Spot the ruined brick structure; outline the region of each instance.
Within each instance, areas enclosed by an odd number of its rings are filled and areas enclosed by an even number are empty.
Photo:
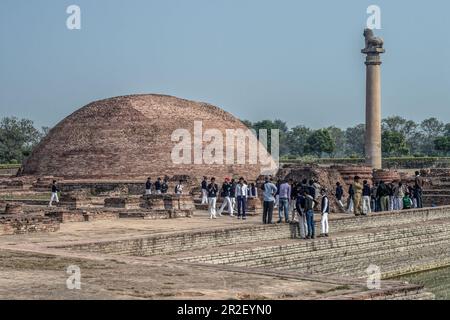
[[[202,121],[203,134],[207,129],[218,129],[223,135],[225,141],[225,129],[247,129],[243,123],[229,113],[209,104],[190,101],[162,95],[133,95],[112,98],[94,102],[80,109],[69,116],[52,129],[48,135],[34,150],[31,156],[24,163],[19,175],[48,176],[62,177],[66,180],[75,179],[109,179],[113,180],[144,179],[148,176],[157,177],[166,175],[171,177],[175,175],[199,178],[204,175],[222,177],[233,175],[241,175],[253,180],[262,172],[259,164],[238,164],[235,158],[234,165],[220,164],[210,165],[174,164],[171,157],[171,152],[176,143],[170,139],[175,129],[187,129],[194,140],[194,121]],[[248,157],[248,147],[246,153]]]

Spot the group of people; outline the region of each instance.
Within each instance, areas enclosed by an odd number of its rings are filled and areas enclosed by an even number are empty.
[[[327,237],[329,232],[328,215],[330,212],[330,202],[325,189],[321,187],[317,180],[304,180],[300,183],[296,183],[292,179],[288,180],[279,180],[274,184],[272,177],[266,177],[264,182],[261,187],[264,199],[263,206],[263,224],[273,224],[273,210],[278,207],[278,219],[277,223],[289,223],[294,220],[299,221],[300,235],[302,239],[311,239],[315,237],[314,216],[314,209],[320,206],[322,231],[320,236]],[[238,181],[234,179],[225,178],[223,183],[220,189],[214,177],[209,180],[205,176],[201,184],[202,194],[202,204],[208,204],[208,208],[210,219],[216,219],[218,215],[220,217],[226,208],[230,216],[234,217],[236,212],[238,219],[246,220],[247,198],[258,196],[258,187],[253,182],[249,185],[243,177],[239,178]],[[221,207],[217,210],[216,205],[219,194],[223,201]]]
[[[284,223],[289,223],[293,220],[297,220],[299,226],[301,239],[315,239],[314,210],[319,208],[321,215],[321,233],[318,237],[329,237],[329,229],[328,216],[330,212],[330,202],[325,188],[322,188],[318,181],[313,179],[309,180],[305,179],[300,182],[294,182],[293,179],[283,180],[278,180],[274,185],[272,177],[266,177],[262,189],[264,190],[263,215],[263,224],[272,224],[273,214],[274,208],[278,208],[278,219],[277,223],[282,223],[284,218]]]
[[[359,176],[355,176],[353,184],[350,185],[348,191],[347,205],[345,206],[343,202],[344,193],[343,188],[339,182],[336,183],[336,188],[335,195],[341,209],[348,213],[354,213],[356,216],[361,215],[366,215],[372,212],[391,211],[416,208],[423,208],[422,197],[424,181],[419,172],[416,170],[413,184],[399,182],[386,183],[383,181],[376,182],[371,186],[366,179],[363,182]]]
[[[166,177],[162,180],[159,176],[156,181],[153,183],[151,177],[148,177],[145,186],[145,194],[147,195],[156,194],[167,194],[169,189],[168,179]],[[180,180],[178,184],[175,186],[174,193],[175,194],[181,195],[183,192],[184,185],[182,180]]]
[[[234,179],[225,178],[220,190],[215,178],[213,176],[208,183],[208,177],[204,177],[201,184],[202,200],[201,204],[208,204],[208,208],[210,219],[216,219],[218,215],[220,217],[226,208],[230,216],[234,217],[236,212],[238,219],[246,220],[247,218],[246,211],[247,213],[247,198],[256,198],[258,195],[256,186],[254,183],[248,184],[246,180],[241,176],[238,181]],[[217,210],[216,207],[217,199],[220,194],[223,200],[221,207]]]

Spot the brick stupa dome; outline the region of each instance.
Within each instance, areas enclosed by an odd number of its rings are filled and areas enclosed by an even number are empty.
[[[241,175],[250,180],[256,179],[261,173],[261,166],[257,164],[221,164],[208,165],[184,164],[174,164],[171,157],[171,152],[176,143],[171,140],[172,131],[182,128],[189,130],[193,136],[194,121],[203,121],[203,131],[211,128],[218,129],[225,135],[225,129],[247,129],[243,123],[229,113],[210,104],[195,102],[164,95],[130,95],[102,100],[91,103],[75,112],[56,125],[36,148],[24,163],[21,170],[21,175],[55,176],[67,179],[96,179],[119,180],[142,179],[148,176],[154,178],[161,176],[189,175],[192,179],[204,176],[215,176],[221,180],[224,176]]]

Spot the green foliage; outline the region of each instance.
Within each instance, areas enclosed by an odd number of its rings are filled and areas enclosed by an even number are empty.
[[[0,122],[0,163],[20,164],[24,158],[30,155],[33,148],[43,137],[43,133],[35,128],[31,120],[23,119],[18,119],[14,117],[5,117]]]
[[[383,131],[382,136],[382,152],[387,156],[400,156],[409,154],[409,149],[406,143],[406,139],[402,132],[396,131],[392,131]]]
[[[331,136],[329,131],[326,129],[320,129],[311,133],[306,142],[305,151],[308,153],[316,154],[315,155],[320,158],[323,153],[330,154],[334,152],[336,146],[334,141]]]
[[[436,150],[441,151],[445,154],[446,154],[450,153],[450,136],[441,136],[443,137],[439,137],[434,140],[434,145]]]

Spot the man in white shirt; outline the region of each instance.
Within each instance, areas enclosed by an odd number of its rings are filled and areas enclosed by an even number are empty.
[[[244,178],[242,176],[239,180],[239,182],[236,187],[236,193],[235,191],[237,201],[238,209],[238,213],[237,218],[240,219],[246,220],[246,207],[247,203],[248,187],[244,182]]]

